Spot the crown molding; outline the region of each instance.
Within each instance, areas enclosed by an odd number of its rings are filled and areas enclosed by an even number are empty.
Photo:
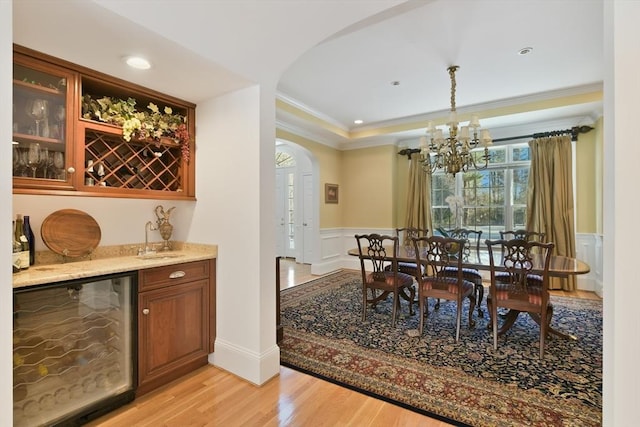
[[[437,111],[370,124],[350,130],[345,126],[327,115],[316,111],[284,94],[277,94],[276,123],[279,128],[330,147],[342,150],[350,150],[390,144],[403,144],[409,141],[417,141],[416,132],[422,132],[428,120],[432,120],[437,125],[444,125],[450,110]],[[595,83],[547,92],[459,107],[457,109],[461,121],[467,121],[471,113],[478,114],[483,121],[499,121],[503,117],[581,105],[588,111],[555,120],[540,120],[505,126],[488,125],[494,139],[564,128],[595,122],[602,114],[602,83]]]

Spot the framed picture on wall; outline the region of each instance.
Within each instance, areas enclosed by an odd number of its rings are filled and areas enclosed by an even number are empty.
[[[325,183],[325,203],[338,203],[339,190],[339,186],[337,184],[333,184]]]

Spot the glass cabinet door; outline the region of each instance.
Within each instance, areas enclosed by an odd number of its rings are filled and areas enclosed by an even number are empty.
[[[20,62],[20,57],[15,57],[13,67],[13,174],[15,187],[37,188],[42,187],[64,188],[71,184],[68,169],[72,163],[70,158],[72,151],[67,145],[72,125],[69,112],[71,88],[67,85],[74,81],[71,72],[31,61]]]

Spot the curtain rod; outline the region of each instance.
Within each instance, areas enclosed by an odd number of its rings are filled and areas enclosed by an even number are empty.
[[[543,132],[526,135],[510,137],[495,139],[492,141],[496,142],[500,142],[513,140],[527,138],[538,138],[563,135],[570,134],[572,141],[577,141],[579,133],[586,133],[594,129],[593,127],[584,125],[586,126],[576,126],[569,129],[552,131],[547,132]]]
[[[500,142],[520,139],[527,138],[537,138],[553,136],[558,136],[567,134],[571,134],[571,141],[577,141],[579,133],[586,133],[594,129],[593,127],[584,125],[585,126],[576,126],[569,129],[545,132],[535,133],[534,134],[494,139],[493,142]],[[418,149],[407,149],[400,150],[398,154],[405,155],[410,159],[412,154],[418,153],[422,150]]]

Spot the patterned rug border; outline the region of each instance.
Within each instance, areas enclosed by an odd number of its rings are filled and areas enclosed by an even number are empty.
[[[339,340],[298,331],[285,325],[283,343],[281,347],[281,363],[286,366],[420,413],[456,425],[516,426],[524,424],[504,419],[519,420],[528,420],[526,425],[535,424],[548,425],[552,424],[598,426],[601,421],[601,411],[578,402],[571,402],[558,409],[558,401],[534,389],[524,390],[512,385],[497,389],[485,380],[451,368],[441,367],[425,371],[423,363],[379,350],[361,347],[347,339]],[[283,308],[297,303],[311,297],[360,280],[360,273],[352,270],[343,270],[283,291],[281,304]],[[602,310],[602,302],[554,296],[554,300],[564,305],[585,307]],[[433,384],[445,384],[453,399],[446,403],[436,394],[432,395],[428,389]],[[307,357],[294,351],[300,348],[308,349],[313,348],[322,349],[324,360]],[[377,373],[373,386],[369,374],[363,374],[353,367],[353,363],[370,365]],[[397,374],[404,375],[404,379],[413,378],[415,387],[398,386],[394,379]],[[439,413],[435,413],[429,405],[437,405]],[[367,384],[371,389],[362,388],[355,384]],[[460,411],[466,407],[473,407],[472,411]],[[397,366],[402,366],[399,374]],[[516,403],[509,406],[505,402]],[[480,416],[483,424],[478,424]]]
[[[318,346],[335,356],[330,363],[319,362],[318,359],[302,358],[296,354],[298,364],[283,362],[287,366],[314,375],[365,394],[370,395],[406,408],[456,425],[517,426],[522,424],[504,420],[507,415],[518,415],[517,419],[528,418],[531,423],[545,419],[556,419],[568,417],[581,421],[571,425],[598,425],[591,421],[600,417],[600,411],[581,405],[563,408],[559,412],[556,402],[535,390],[521,390],[517,387],[508,385],[503,388],[487,387],[487,383],[457,370],[443,367],[425,373],[421,363],[373,349],[366,349],[366,356],[360,347],[346,340],[340,341],[299,332],[285,326],[284,335],[289,346]],[[425,385],[432,383],[445,383],[447,388],[454,389],[457,400],[449,401],[447,406],[439,406],[440,413],[433,412],[428,405],[435,403],[442,405],[442,400],[430,398],[428,389],[408,390],[395,384],[393,373],[395,366],[402,366],[405,377],[415,377],[415,382]],[[363,364],[362,357],[367,359],[364,363],[374,365],[381,374],[375,378],[378,391],[363,389],[348,382],[350,380],[359,384],[369,382],[371,378],[352,370],[347,363],[353,363],[357,359],[359,364]],[[417,393],[425,400],[422,406],[411,405],[383,394],[382,391],[400,397],[410,398]],[[480,403],[472,414],[460,411],[460,407],[477,397]],[[286,350],[281,350],[285,359],[292,354]],[[519,404],[510,406],[505,405],[505,399]],[[348,362],[344,356],[345,353],[354,355]],[[326,376],[320,372],[331,371],[333,376]],[[478,424],[477,416],[481,416],[484,424]],[[478,410],[481,406],[486,410]]]
[[[281,365],[297,371],[320,379],[340,386],[364,395],[378,399],[403,408],[447,423],[459,427],[474,427],[474,426],[460,422],[454,420],[432,412],[427,410],[423,410],[409,404],[395,400],[383,395],[372,392],[357,386],[352,385],[318,373],[311,370],[300,367],[284,361],[282,361]]]

